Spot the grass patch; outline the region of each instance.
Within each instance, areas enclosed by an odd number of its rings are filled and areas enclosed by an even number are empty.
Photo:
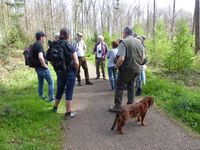
[[[0,149],[5,150],[52,150],[56,150],[61,149],[62,145],[62,139],[63,135],[61,130],[60,125],[63,121],[62,114],[56,114],[51,111],[53,105],[49,103],[38,98],[37,93],[37,77],[34,69],[29,69],[22,65],[21,69],[11,69],[5,78],[0,78],[0,129]],[[58,112],[64,112],[64,106]],[[45,90],[47,93],[47,85],[45,85]],[[55,73],[52,71],[54,77],[55,79]]]
[[[150,95],[154,96],[157,105],[163,110],[174,117],[175,117],[180,120],[185,124],[190,127],[194,130],[200,133],[200,103],[199,99],[200,99],[199,87],[191,89],[183,84],[179,84],[176,82],[154,74],[150,71],[147,74],[147,83],[145,87],[144,85],[144,94],[146,95]]]

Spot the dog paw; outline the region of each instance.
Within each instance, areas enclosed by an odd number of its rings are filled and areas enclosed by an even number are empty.
[[[148,125],[145,123],[140,124],[143,126],[144,126]]]

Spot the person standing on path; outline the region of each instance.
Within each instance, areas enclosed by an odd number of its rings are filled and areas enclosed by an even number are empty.
[[[96,75],[97,73],[96,79],[99,79],[100,77],[99,65],[100,66],[101,66],[102,73],[104,81],[105,79],[106,81],[105,70],[105,58],[107,54],[108,48],[107,44],[104,41],[104,37],[101,35],[99,35],[97,40],[97,44],[95,46],[94,51],[96,63]]]
[[[136,96],[138,96],[142,95],[142,84],[144,84],[145,86],[146,82],[146,77],[145,70],[147,67],[146,63],[147,63],[146,61],[144,65],[143,63],[141,66],[141,72],[137,79],[136,84],[137,89],[136,92]],[[143,52],[144,56],[142,57],[146,58],[146,54],[145,49],[144,40],[147,39],[143,36],[138,36],[137,38],[142,42],[143,48]]]
[[[134,37],[133,36],[133,31],[128,27],[126,27],[123,31],[123,36],[124,40],[120,43],[118,50],[118,54],[117,54],[119,57],[116,63],[116,68],[119,69],[119,72],[117,80],[116,85],[114,100],[114,106],[109,108],[110,112],[115,112],[119,111],[122,103],[122,99],[123,95],[124,85],[127,85],[127,92],[128,100],[127,104],[131,104],[134,102],[135,94],[135,84],[137,76],[140,74],[141,67],[140,62],[144,61],[143,60],[143,47],[141,41],[140,41]]]
[[[108,74],[111,87],[112,91],[113,90],[115,89],[116,79],[116,75],[117,69],[115,68],[115,64],[114,60],[116,57],[118,50],[117,48],[119,44],[118,43],[117,41],[112,41],[112,49],[107,53],[107,57],[109,61],[108,62]]]
[[[57,85],[56,100],[53,109],[54,112],[57,112],[58,107],[62,98],[62,97],[64,90],[66,90],[65,92],[66,94],[65,101],[66,99],[65,104],[66,108],[65,119],[69,117],[74,117],[76,114],[76,112],[72,112],[72,103],[74,87],[76,79],[76,72],[79,66],[79,63],[76,51],[73,45],[69,44],[69,39],[70,33],[69,29],[65,28],[64,28],[60,30],[60,41],[58,42],[62,43],[62,48],[63,46],[65,60],[66,66],[67,69],[63,70],[58,70],[56,71],[57,79]],[[64,42],[64,46],[63,44]]]
[[[45,52],[42,44],[44,43],[45,39],[45,35],[42,31],[38,31],[35,35],[36,39],[36,41],[33,45],[33,57],[35,60],[36,61],[35,70],[37,74],[38,78],[38,93],[40,98],[45,99],[47,98],[44,95],[43,87],[44,85],[44,80],[46,80],[48,84],[48,99],[49,101],[53,101],[54,99],[54,83],[49,69],[48,68],[48,64],[45,56]]]
[[[86,85],[91,85],[94,83],[90,82],[89,77],[89,75],[87,63],[85,56],[85,53],[87,48],[85,43],[82,38],[83,36],[83,34],[79,32],[78,34],[77,32],[77,37],[74,42],[73,44],[77,51],[78,58],[79,62],[79,67],[77,73],[77,75],[78,85],[81,86],[81,80],[80,71],[81,67],[83,68],[85,76],[85,81]]]

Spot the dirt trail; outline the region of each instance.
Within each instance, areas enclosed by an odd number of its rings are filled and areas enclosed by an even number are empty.
[[[84,85],[84,79],[83,82],[83,86],[79,87],[77,85],[75,89],[74,100],[74,109],[80,110],[78,114],[75,118],[71,119],[64,124],[65,128],[65,132],[63,149],[66,150],[200,150],[200,138],[187,134],[185,130],[169,119],[164,114],[159,112],[155,107],[151,108],[148,112],[145,119],[147,126],[144,127],[139,124],[133,119],[126,124],[124,128],[125,134],[121,135],[116,134],[116,132],[110,131],[115,115],[115,114],[108,112],[108,106],[111,106],[113,103],[113,98],[114,92],[110,90],[109,82],[102,79],[97,80],[91,80],[95,83],[92,86]],[[95,68],[92,64],[88,64],[91,78],[95,78]],[[126,92],[124,92],[124,96],[123,103],[127,102],[126,101]]]

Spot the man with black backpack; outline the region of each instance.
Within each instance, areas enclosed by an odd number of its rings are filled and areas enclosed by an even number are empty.
[[[35,35],[36,41],[33,45],[32,54],[33,59],[34,57],[35,63],[35,70],[37,74],[38,78],[38,93],[41,98],[43,99],[47,98],[44,95],[43,87],[44,85],[44,78],[47,81],[48,85],[48,100],[50,101],[54,100],[54,84],[50,71],[48,67],[48,65],[47,61],[45,57],[45,52],[42,44],[44,43],[45,39],[45,35],[42,31],[38,31]]]

